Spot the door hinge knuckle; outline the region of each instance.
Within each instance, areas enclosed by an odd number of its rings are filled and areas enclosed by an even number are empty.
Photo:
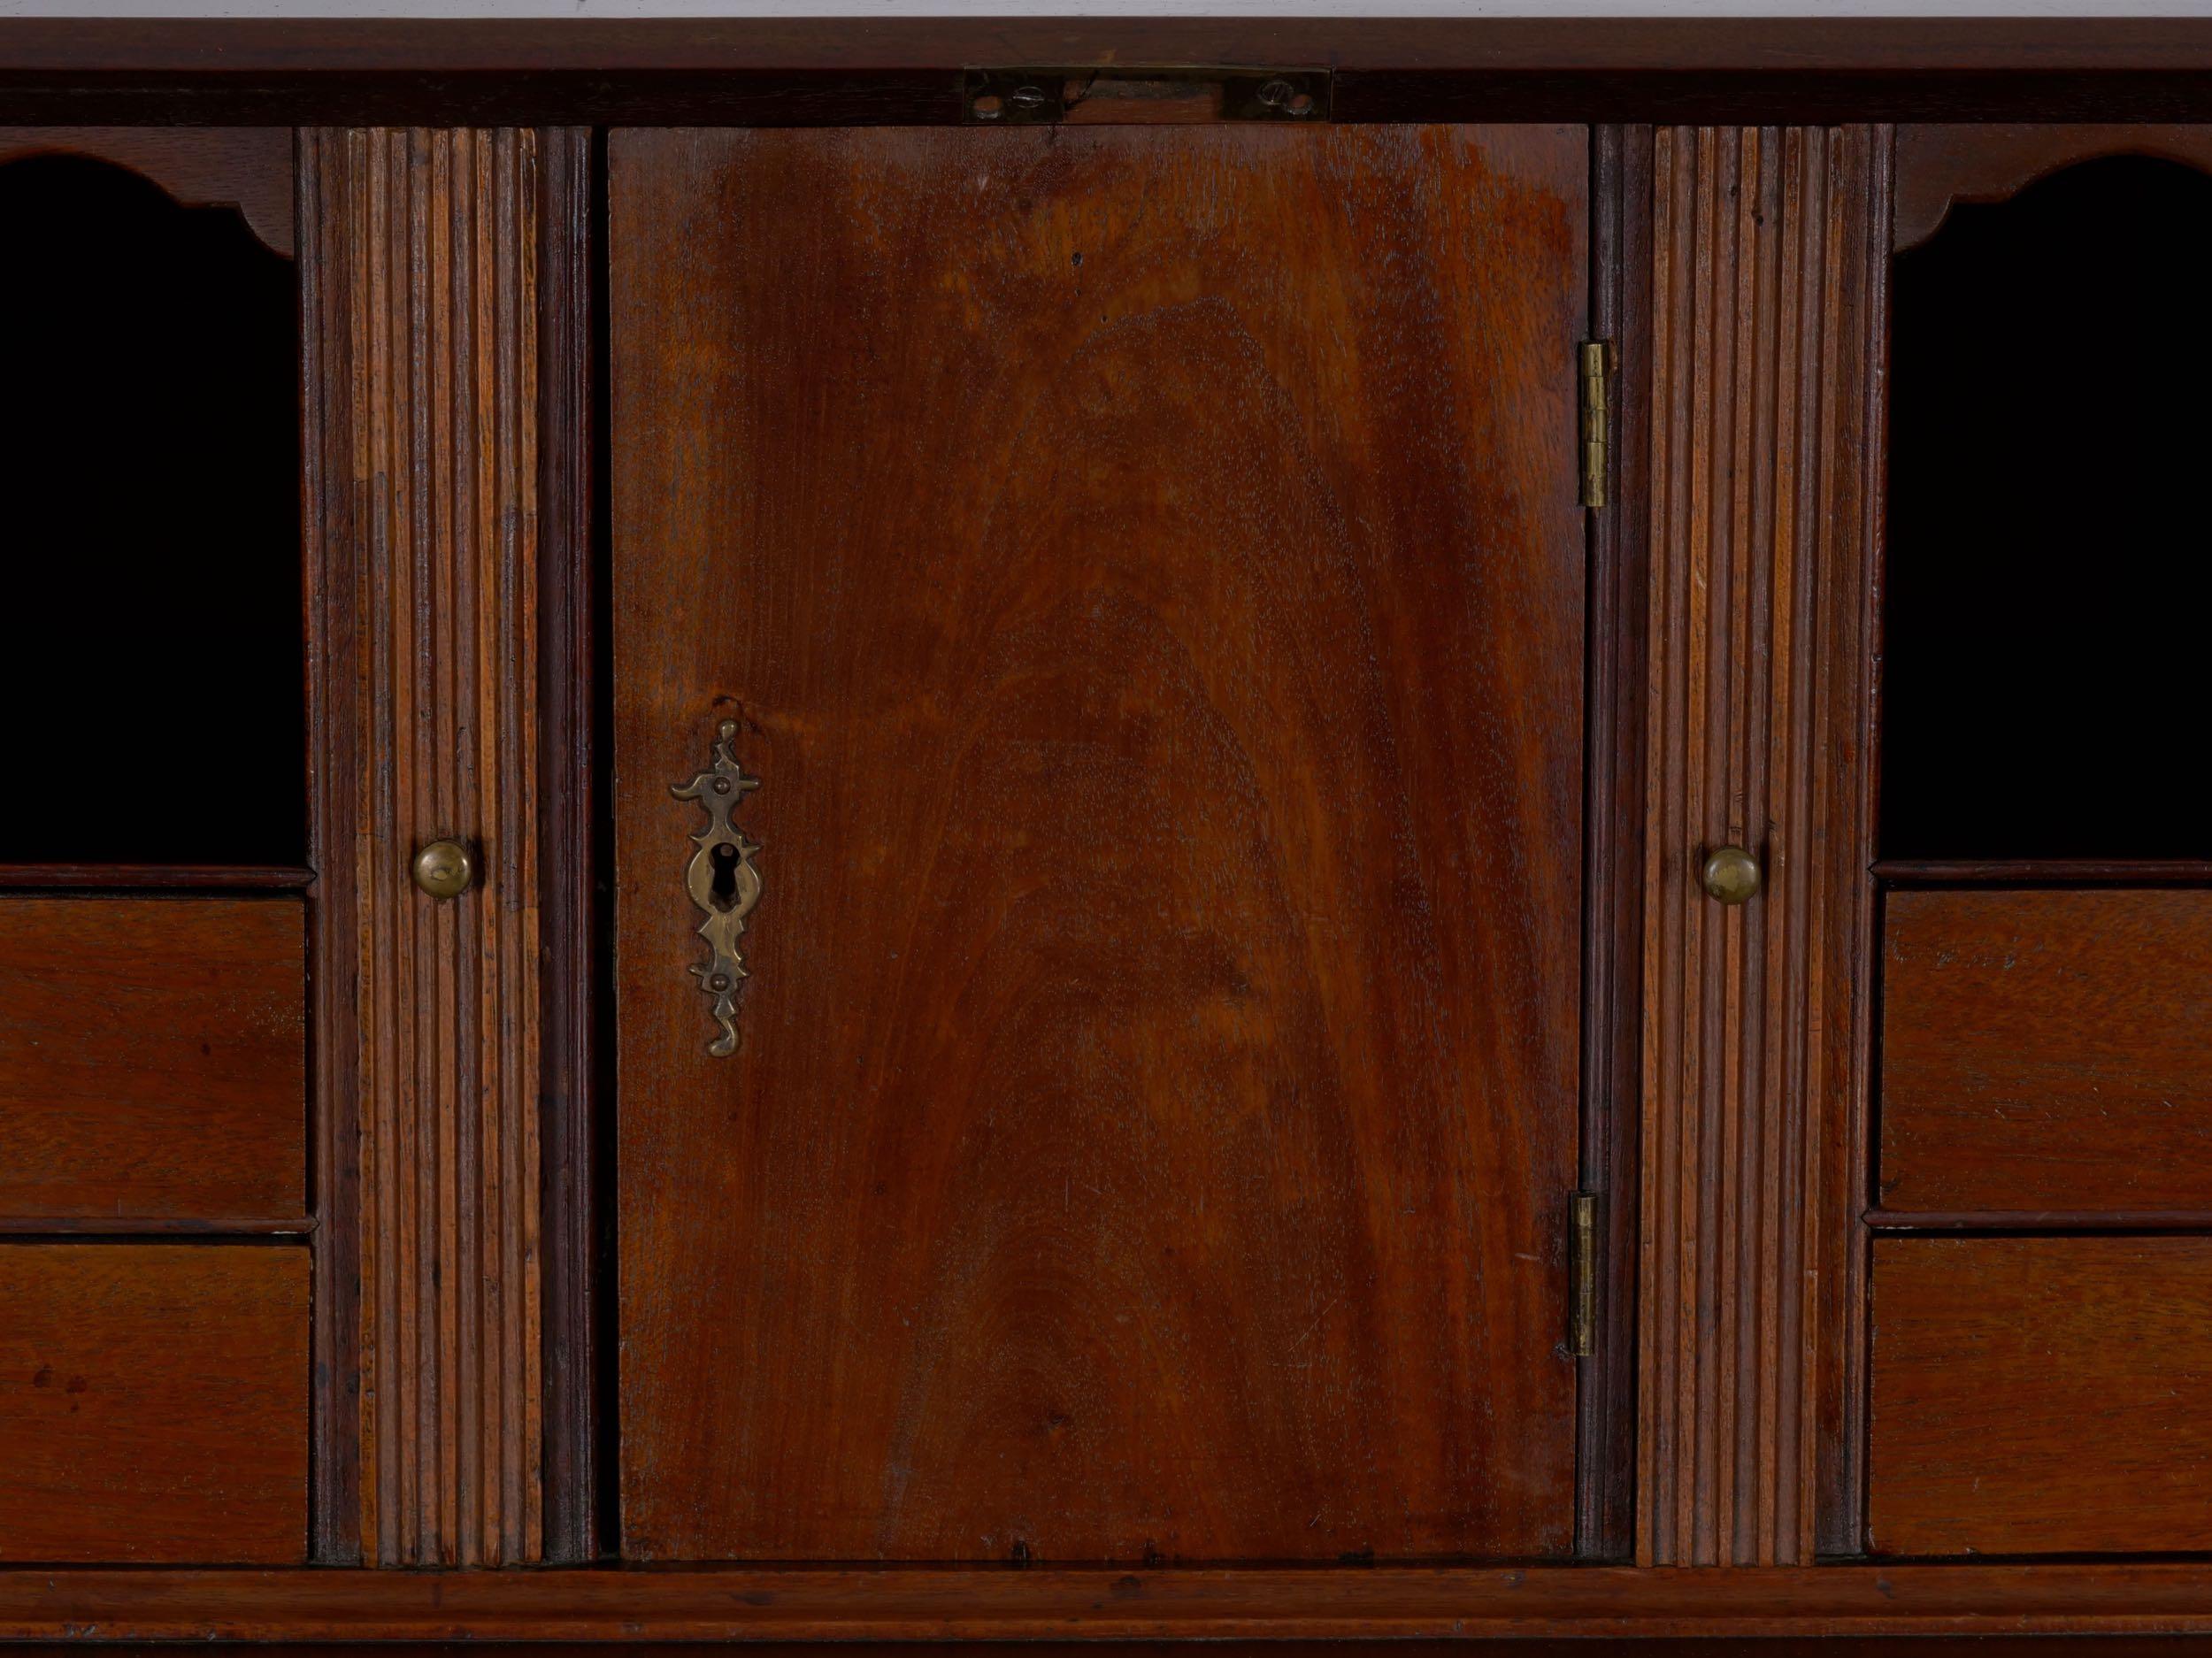
[[[1610,459],[1610,411],[1609,384],[1612,370],[1612,349],[1609,342],[1589,342],[1579,347],[1581,454],[1581,504],[1594,509],[1606,505]]]
[[[1572,1357],[1584,1358],[1594,1356],[1596,1347],[1598,1261],[1601,1203],[1599,1194],[1578,1192],[1572,1195],[1570,1268],[1571,1287],[1568,1349]]]

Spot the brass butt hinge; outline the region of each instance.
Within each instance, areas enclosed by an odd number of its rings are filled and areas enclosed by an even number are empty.
[[[1596,1339],[1600,1198],[1596,1194],[1577,1193],[1572,1195],[1570,1267],[1571,1285],[1568,1349],[1572,1357],[1584,1358],[1594,1355]]]
[[[1612,370],[1612,349],[1609,342],[1590,342],[1579,346],[1581,455],[1581,504],[1590,508],[1603,507],[1607,502],[1607,483],[1609,469],[1609,384]]]

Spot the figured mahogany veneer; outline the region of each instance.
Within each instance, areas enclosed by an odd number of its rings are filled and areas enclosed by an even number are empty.
[[[624,1545],[637,1558],[1235,1559],[1564,1554],[1573,1540],[1574,1368],[1562,1352],[1577,1101],[1584,571],[1571,366],[1585,318],[1588,157],[1581,128],[1220,128],[999,132],[617,132],[611,150]],[[758,789],[737,819],[764,847],[733,1056],[717,1059],[682,867],[703,813],[671,797],[726,718]]]
[[[150,1223],[300,1223],[306,1214],[305,937],[302,906],[296,899],[0,898],[0,1221],[49,1220],[134,1225]]]
[[[2212,1211],[2212,890],[1896,891],[1885,902],[1879,1187],[1883,1209],[1916,1212]]]
[[[2212,1546],[2212,1238],[2195,1237],[1881,1239],[1874,1244],[1873,1342],[1868,1538],[1873,1552],[1894,1554],[2200,1551]]]
[[[307,1524],[308,1255],[296,1245],[0,1244],[0,1558],[7,1561],[289,1563],[304,1558]]]

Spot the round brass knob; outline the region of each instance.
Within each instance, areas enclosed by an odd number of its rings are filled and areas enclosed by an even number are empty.
[[[472,855],[464,844],[451,840],[441,840],[426,844],[416,854],[412,863],[412,877],[417,887],[425,894],[441,900],[456,898],[470,888],[474,874]]]
[[[1724,905],[1740,905],[1758,895],[1763,887],[1763,871],[1755,856],[1744,848],[1731,846],[1715,849],[1705,860],[1701,872],[1701,884],[1708,895]]]

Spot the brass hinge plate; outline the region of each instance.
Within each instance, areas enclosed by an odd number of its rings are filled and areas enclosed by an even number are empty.
[[[1185,65],[1150,67],[1062,65],[1017,67],[968,67],[962,73],[963,119],[969,124],[1006,126],[1048,124],[1171,124],[1230,120],[1312,124],[1330,119],[1333,74],[1326,68],[1268,68]]]
[[[1609,384],[1612,367],[1612,352],[1609,342],[1591,342],[1579,347],[1581,454],[1581,504],[1594,509],[1606,505],[1610,453]]]
[[[1596,1194],[1577,1193],[1571,1198],[1571,1299],[1568,1349],[1572,1357],[1583,1358],[1594,1356],[1596,1344],[1600,1198]]]

